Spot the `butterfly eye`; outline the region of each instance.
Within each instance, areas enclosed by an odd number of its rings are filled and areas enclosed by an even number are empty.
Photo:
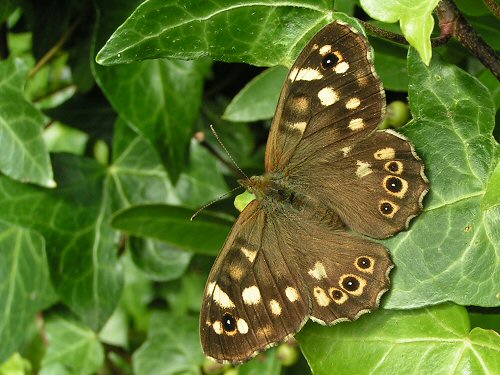
[[[322,58],[321,63],[322,68],[326,70],[329,69],[334,68],[332,67],[336,66],[339,61],[339,59],[336,55],[332,53],[328,53]]]
[[[232,332],[236,330],[236,326],[237,327],[235,318],[230,314],[229,313],[225,313],[223,316],[222,322],[223,326],[225,332]]]

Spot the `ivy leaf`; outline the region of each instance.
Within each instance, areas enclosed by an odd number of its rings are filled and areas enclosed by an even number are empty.
[[[495,111],[489,91],[476,79],[455,66],[446,64],[437,56],[433,57],[430,66],[424,66],[414,50],[410,48],[408,66],[410,78],[409,87],[410,105],[414,120],[400,130],[413,141],[426,166],[426,173],[430,180],[430,190],[424,205],[424,213],[412,223],[410,230],[384,241],[393,256],[397,268],[390,274],[393,284],[385,308],[413,308],[450,301],[463,305],[500,306],[498,295],[500,288],[500,265],[497,261],[500,257],[500,206],[491,204],[481,205],[482,201],[493,202],[498,200],[499,191],[494,189],[487,195],[489,184],[493,187],[497,185],[494,172],[498,162],[499,148],[492,135]]]
[[[108,65],[128,63],[139,60],[165,57],[187,59],[196,59],[207,56],[217,60],[232,62],[241,61],[260,66],[272,66],[280,64],[290,66],[306,41],[323,25],[332,20],[332,0],[293,0],[280,4],[267,0],[260,3],[236,2],[229,0],[210,2],[199,0],[188,2],[180,2],[173,0],[145,0],[112,35],[98,54],[96,59],[99,64]]]
[[[12,58],[4,61],[0,61],[0,147],[2,151],[0,155],[0,169],[3,174],[20,181],[33,183],[47,187],[55,187],[49,155],[42,137],[44,122],[44,117],[32,104],[25,99],[23,91],[28,71],[27,67],[21,60]]]
[[[113,227],[137,236],[142,236],[151,237],[158,240],[163,241],[183,249],[197,253],[217,255],[223,243],[229,232],[232,222],[204,212],[200,213],[192,222],[190,218],[193,213],[191,210],[179,207],[164,205],[142,205],[119,211],[113,218],[111,223]],[[191,235],[196,231],[196,236]]]
[[[200,107],[204,79],[210,68],[209,60],[185,61],[164,60],[146,61],[138,63],[106,68],[93,64],[92,68],[98,84],[114,108],[130,125],[136,131],[147,139],[155,149],[169,172],[169,177],[174,184],[183,170],[189,144]],[[96,31],[95,45],[101,46],[114,28],[128,16],[137,2],[128,2],[125,7],[121,1],[101,2],[99,26]]]
[[[259,354],[259,355],[250,361],[238,367],[238,375],[278,375],[282,373],[282,367],[281,362],[278,356],[277,348],[273,348],[263,353]]]
[[[223,116],[224,119],[236,122],[241,121],[255,121],[272,118],[276,109],[281,89],[288,73],[288,70],[282,66],[277,66],[268,69],[253,79],[235,96],[227,107]]]
[[[176,316],[171,314],[161,313],[156,313],[152,315],[150,330],[146,342],[133,354],[133,361],[134,373],[138,375],[147,374],[162,374],[167,375],[172,374],[201,375],[201,366],[205,358],[201,350],[198,333],[199,322],[197,317],[189,316]]]
[[[45,324],[45,328],[48,344],[48,350],[42,361],[42,368],[60,364],[71,370],[71,374],[90,374],[95,373],[104,365],[104,350],[97,336],[94,332],[84,325],[68,315],[57,314],[49,316],[46,320]]]
[[[94,161],[70,155],[56,155],[53,159],[58,185],[57,189],[49,190],[15,182],[5,177],[0,177],[0,219],[38,231],[44,236],[47,246],[47,255],[55,288],[65,304],[93,329],[98,330],[105,323],[116,307],[122,289],[123,279],[122,271],[114,251],[114,233],[109,224],[109,217],[111,210],[108,182],[104,180],[105,170]]]
[[[0,281],[0,317],[0,363],[7,359],[23,342],[26,337],[26,328],[34,318],[35,313],[53,303],[57,298],[51,284],[47,259],[45,251],[45,243],[43,237],[39,234],[30,230],[0,222]]]
[[[491,374],[500,373],[500,362],[498,358],[500,350],[500,335],[494,331],[477,328],[471,330],[466,309],[460,306],[446,305],[410,311],[395,311],[379,310],[369,316],[363,316],[358,321],[339,324],[328,328],[315,324],[308,324],[297,336],[303,352],[313,372],[319,374],[364,374],[382,373],[413,374],[458,373]],[[362,361],[359,356],[351,353],[362,353]]]
[[[432,16],[433,12],[440,0],[424,0],[420,1],[406,0],[390,0],[382,2],[375,0],[360,0],[360,4],[367,14],[371,17],[382,22],[391,23],[399,21],[404,36],[413,47],[416,48],[425,64],[428,65],[432,55],[432,49],[430,41],[430,37],[434,26],[434,20]]]

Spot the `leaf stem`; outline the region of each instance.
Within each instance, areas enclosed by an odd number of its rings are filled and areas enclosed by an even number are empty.
[[[495,17],[500,19],[500,5],[494,0],[483,0],[483,2],[488,8],[495,16]]]
[[[482,64],[492,72],[499,81],[500,79],[500,59],[491,46],[490,47],[472,27],[461,13],[455,4],[452,0],[441,0],[437,9],[442,35],[452,35],[475,56],[480,60]]]
[[[63,46],[74,32],[80,23],[83,18],[84,13],[82,16],[78,17],[71,25],[68,29],[51,49],[45,53],[42,57],[30,71],[28,77],[31,78],[40,70],[60,51]]]

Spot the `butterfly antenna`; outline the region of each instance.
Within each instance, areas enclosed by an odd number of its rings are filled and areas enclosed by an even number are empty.
[[[243,188],[243,186],[238,186],[227,192],[217,198],[206,204],[199,209],[191,216],[190,221],[194,221],[192,220],[202,211],[211,205],[217,202],[230,195],[231,193],[240,188]]]
[[[249,179],[249,178],[238,165],[235,161],[234,159],[225,146],[220,139],[214,128],[212,124],[210,124],[210,128],[216,139],[230,159],[239,172],[247,179]],[[234,189],[231,191],[232,192]]]

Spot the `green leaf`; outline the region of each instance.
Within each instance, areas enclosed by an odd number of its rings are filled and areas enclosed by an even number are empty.
[[[192,221],[189,220],[194,211],[184,208],[165,205],[142,205],[119,211],[113,218],[111,223],[113,227],[137,236],[144,236],[153,238],[192,252],[204,254],[216,255],[219,251],[225,240],[229,232],[232,222],[209,214],[206,211],[201,213]]]
[[[238,375],[280,375],[282,370],[282,366],[279,358],[277,348],[273,348],[261,354],[249,362],[242,365],[238,367]]]
[[[500,107],[500,85],[498,81],[494,75],[487,69],[485,69],[478,77],[478,78],[489,90],[494,100],[495,104],[495,108],[497,111]]]
[[[2,173],[16,180],[38,184],[47,187],[54,187],[53,173],[51,168],[49,155],[45,146],[42,135],[44,123],[44,117],[32,104],[25,99],[23,91],[28,71],[26,65],[19,59],[13,58],[0,62],[0,169]]]
[[[184,167],[189,141],[200,109],[204,77],[208,72],[211,63],[207,60],[188,61],[156,60],[107,68],[93,64],[92,68],[98,84],[114,108],[135,130],[146,138],[157,151],[169,172],[169,177],[175,183]],[[129,2],[124,7],[120,0],[100,2],[100,19],[96,34],[95,46],[101,46],[110,34],[112,29],[126,18],[136,2]]]
[[[407,63],[406,59],[407,55],[407,47],[399,46],[387,41],[372,37],[374,38],[370,38],[370,43],[375,52],[374,57],[374,63],[376,71],[383,83],[384,89],[387,90],[401,92],[406,92],[408,89],[408,80]]]
[[[500,334],[478,328],[471,330],[465,308],[451,305],[442,305],[437,307],[408,311],[388,311],[380,310],[368,316],[363,316],[357,322],[342,323],[328,328],[315,324],[308,324],[297,336],[303,351],[314,373],[319,374],[447,374],[455,373],[490,374],[500,373]]]
[[[482,1],[472,0],[455,0],[456,5],[459,7],[460,11],[461,11],[467,15],[472,16],[488,15],[490,12],[489,10]]]
[[[102,326],[113,312],[120,297],[123,281],[122,271],[115,250],[115,233],[109,225],[109,217],[111,210],[111,203],[109,193],[109,181],[104,179],[105,170],[94,161],[70,155],[56,155],[53,159],[58,189],[49,190],[15,182],[5,177],[0,177],[0,219],[38,231],[45,237],[52,280],[62,300],[87,324],[97,331]]]
[[[497,261],[500,257],[500,206],[488,206],[486,210],[481,207],[481,202],[484,198],[498,161],[498,146],[492,135],[495,111],[489,91],[473,77],[454,66],[446,64],[436,55],[427,68],[412,48],[409,54],[409,93],[411,109],[414,119],[400,130],[412,140],[425,163],[426,173],[430,180],[430,191],[424,203],[424,213],[412,223],[411,229],[383,242],[392,253],[396,268],[391,275],[393,285],[385,306],[389,308],[412,308],[449,301],[464,305],[500,306],[500,265]]]
[[[234,203],[235,208],[239,211],[242,212],[247,205],[256,198],[255,195],[246,190],[246,191],[241,194],[240,194],[235,198]]]
[[[57,299],[51,284],[47,259],[45,251],[45,243],[43,237],[39,234],[30,230],[0,222],[0,284],[0,363],[7,359],[23,342],[26,338],[26,328],[35,317],[35,313],[52,303]]]
[[[172,374],[201,375],[201,366],[205,358],[201,350],[198,333],[199,322],[197,317],[187,316],[180,317],[165,313],[156,313],[152,315],[151,327],[146,342],[134,353],[133,358],[134,373],[138,375],[162,374],[167,375]]]
[[[29,361],[23,358],[19,353],[15,353],[6,361],[2,364],[0,359],[0,375],[27,375],[32,373],[31,371],[32,369]]]
[[[157,154],[146,139],[129,128],[121,118],[116,124],[113,142],[113,161],[108,171],[110,179],[113,199],[117,201],[116,206],[120,207],[148,203],[166,203],[174,205],[181,205],[195,209],[220,196],[229,190],[218,168],[215,157],[194,140],[191,141],[190,150],[191,157],[190,162],[181,175],[175,187],[171,183],[165,171]]]
[[[238,61],[261,66],[272,66],[281,64],[289,67],[305,43],[320,27],[332,19],[332,0],[291,0],[284,3],[277,3],[271,0],[265,0],[259,3],[250,3],[243,1],[225,0],[214,2],[199,0],[188,2],[180,2],[173,0],[145,0],[114,33],[99,52],[96,59],[99,64],[108,65],[128,63],[139,60],[165,57],[187,59],[197,59],[206,55],[216,60],[232,62]]]
[[[7,20],[7,19],[14,11],[19,4],[18,5],[18,0],[3,0],[0,4],[0,23],[2,23]]]
[[[164,243],[156,241],[147,241],[133,236],[130,241],[131,254],[135,264],[152,280],[157,281],[169,281],[177,278],[183,275],[192,257],[191,253],[181,250],[174,246]]]
[[[440,0],[424,0],[420,1],[406,0],[389,0],[382,2],[375,0],[360,0],[361,6],[369,16],[377,20],[388,23],[393,23],[399,21],[403,34],[410,44],[417,49],[423,61],[428,65],[432,56],[432,49],[430,41],[430,37],[434,26],[434,20],[432,16],[433,12]]]
[[[496,167],[492,175],[482,200],[481,201],[481,208],[486,211],[496,206],[500,205],[500,161]]]
[[[251,81],[236,95],[226,109],[223,118],[232,121],[255,121],[272,118],[274,114],[282,86],[289,71],[282,66],[277,66],[266,70]]]
[[[54,365],[61,364],[70,370],[72,374],[94,374],[104,363],[104,350],[96,334],[83,324],[68,315],[59,314],[50,316],[46,319],[45,328],[48,344],[48,350],[42,361],[42,367],[48,367]]]

